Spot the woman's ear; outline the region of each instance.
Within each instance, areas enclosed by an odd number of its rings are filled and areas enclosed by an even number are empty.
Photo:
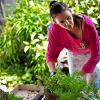
[[[51,23],[53,24],[57,22],[53,19],[55,18],[51,18]]]

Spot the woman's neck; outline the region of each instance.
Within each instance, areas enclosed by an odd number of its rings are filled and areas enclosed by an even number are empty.
[[[83,26],[84,21],[83,20],[82,16],[81,15],[81,19],[77,19],[78,25],[74,24],[74,26],[72,30],[69,30],[70,34],[75,38],[81,39],[82,38]]]
[[[82,37],[82,29],[76,26],[74,26],[72,30],[69,30],[69,33],[75,38],[81,39]]]

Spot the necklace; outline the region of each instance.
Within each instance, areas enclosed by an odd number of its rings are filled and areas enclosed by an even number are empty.
[[[81,41],[80,45],[81,47],[81,49],[85,49],[89,46],[88,45],[85,41]]]

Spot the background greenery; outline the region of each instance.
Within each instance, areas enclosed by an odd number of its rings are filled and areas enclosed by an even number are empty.
[[[4,32],[2,33],[0,33],[0,84],[3,84],[7,86],[9,92],[9,89],[19,83],[34,83],[38,75],[39,76],[43,78],[47,73],[48,75],[48,70],[47,66],[45,62],[45,55],[47,44],[47,28],[50,23],[49,8],[48,6],[50,1],[48,0],[19,0],[19,1],[16,5],[13,16],[7,16],[5,20],[4,27]],[[98,0],[61,0],[65,2],[66,2],[71,9],[73,13],[82,13],[87,15],[91,17],[98,28],[100,28],[100,1]]]

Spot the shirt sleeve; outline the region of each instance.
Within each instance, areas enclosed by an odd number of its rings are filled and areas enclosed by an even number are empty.
[[[57,58],[59,54],[62,49],[63,48],[58,46],[58,40],[57,42],[58,35],[56,34],[58,34],[57,30],[53,29],[49,29],[48,32],[48,44],[46,54],[46,63],[50,62],[51,61],[55,61],[56,63],[57,59]]]
[[[100,59],[100,45],[97,31],[96,30],[95,26],[94,24],[92,28],[91,26],[91,29],[88,41],[89,41],[89,47],[91,54],[91,56],[85,65],[83,66],[82,71],[85,73],[92,73],[93,72],[96,65],[99,61]]]

